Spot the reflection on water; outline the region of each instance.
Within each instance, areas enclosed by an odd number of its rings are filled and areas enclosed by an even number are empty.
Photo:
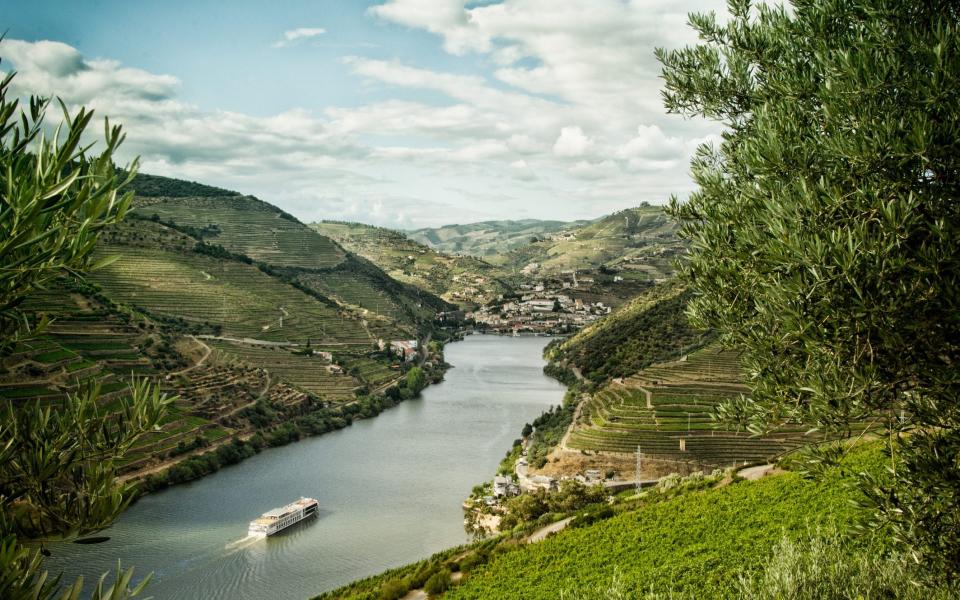
[[[523,426],[550,405],[560,404],[564,388],[541,373],[544,338],[473,336],[446,348],[447,361],[454,365],[443,384],[429,387],[420,399],[406,402],[370,420],[358,422],[348,429],[271,450],[201,480],[142,498],[108,530],[109,541],[94,546],[58,545],[47,564],[52,571],[65,570],[67,582],[80,573],[92,579],[115,566],[118,558],[141,574],[152,571],[155,577],[148,590],[154,598],[242,599],[303,598],[374,573],[428,556],[441,549],[466,542],[460,505],[474,484],[491,477],[498,463]],[[267,540],[246,538],[247,522],[266,511],[302,496],[318,498],[321,509],[319,515]]]

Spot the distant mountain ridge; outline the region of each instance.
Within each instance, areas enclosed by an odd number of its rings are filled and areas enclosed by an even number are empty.
[[[440,227],[418,229],[406,232],[410,238],[432,248],[446,253],[465,254],[483,257],[505,252],[530,243],[533,238],[571,229],[585,225],[590,222],[585,220],[568,222],[549,220],[523,219],[521,220],[494,220],[463,224],[453,224]]]
[[[336,221],[323,221],[310,224],[312,229],[334,240],[348,250],[374,263],[397,281],[416,286],[460,306],[471,307],[487,302],[511,289],[502,279],[502,271],[478,257],[472,256],[451,255],[434,249],[413,239],[403,232],[359,223]]]
[[[579,226],[542,236],[539,240],[516,248],[499,256],[490,258],[491,262],[512,270],[528,269],[543,273],[555,273],[565,270],[613,269],[644,275],[650,279],[665,280],[673,275],[675,259],[683,252],[684,246],[677,236],[677,226],[661,207],[644,203],[637,207],[624,209]]]
[[[481,306],[496,300],[501,295],[515,293],[523,284],[568,285],[575,296],[585,302],[618,306],[654,284],[664,282],[673,276],[675,260],[685,249],[676,234],[676,226],[661,207],[644,204],[589,221],[560,222],[529,219],[492,221],[405,232],[365,224],[340,221],[324,221],[311,224],[313,229],[337,241],[341,246],[371,261],[397,280],[413,285],[466,308]],[[493,252],[493,248],[509,248],[505,251]]]

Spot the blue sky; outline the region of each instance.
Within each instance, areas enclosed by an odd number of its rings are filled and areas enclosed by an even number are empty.
[[[306,1],[29,2],[0,0],[0,22],[8,37],[0,44],[1,70],[16,68],[18,92],[61,95],[72,106],[89,105],[123,123],[128,131],[127,156],[140,155],[143,171],[202,181],[257,195],[305,219],[350,219],[396,227],[411,227],[494,218],[591,218],[644,201],[664,202],[671,193],[689,193],[688,160],[694,148],[717,134],[713,125],[663,115],[653,46],[677,46],[694,41],[684,22],[687,11],[711,8],[702,2],[594,0],[512,0],[466,3],[456,0]]]
[[[253,0],[210,1],[72,1],[12,2],[2,0],[5,25],[11,38],[33,41],[58,40],[76,48],[87,57],[108,57],[151,72],[175,74],[182,82],[180,99],[212,109],[238,111],[264,116],[296,107],[321,108],[327,105],[353,106],[391,96],[385,90],[362,88],[339,60],[343,55],[360,54],[373,58],[396,59],[455,73],[478,74],[484,71],[482,56],[456,57],[440,51],[437,37],[430,33],[368,17],[365,10],[378,2],[324,0],[269,3]],[[327,33],[277,50],[271,47],[285,31],[303,27],[322,27]],[[442,103],[439,95],[405,91],[404,97]]]

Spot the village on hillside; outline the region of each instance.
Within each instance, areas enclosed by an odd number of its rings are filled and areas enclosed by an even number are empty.
[[[464,315],[465,319],[472,322],[479,329],[504,334],[534,333],[557,334],[568,333],[579,329],[612,311],[612,306],[600,300],[591,301],[586,290],[594,285],[594,276],[573,270],[567,270],[554,277],[533,278],[528,282],[520,284],[513,294],[501,295],[494,301]],[[537,272],[534,263],[526,269],[528,275]],[[613,284],[621,283],[623,278],[613,277]]]

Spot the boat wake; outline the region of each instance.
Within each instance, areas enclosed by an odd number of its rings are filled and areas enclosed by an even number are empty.
[[[259,540],[263,540],[263,536],[248,535],[243,538],[229,543],[225,545],[225,550],[234,550],[239,549],[246,546],[254,543]]]

